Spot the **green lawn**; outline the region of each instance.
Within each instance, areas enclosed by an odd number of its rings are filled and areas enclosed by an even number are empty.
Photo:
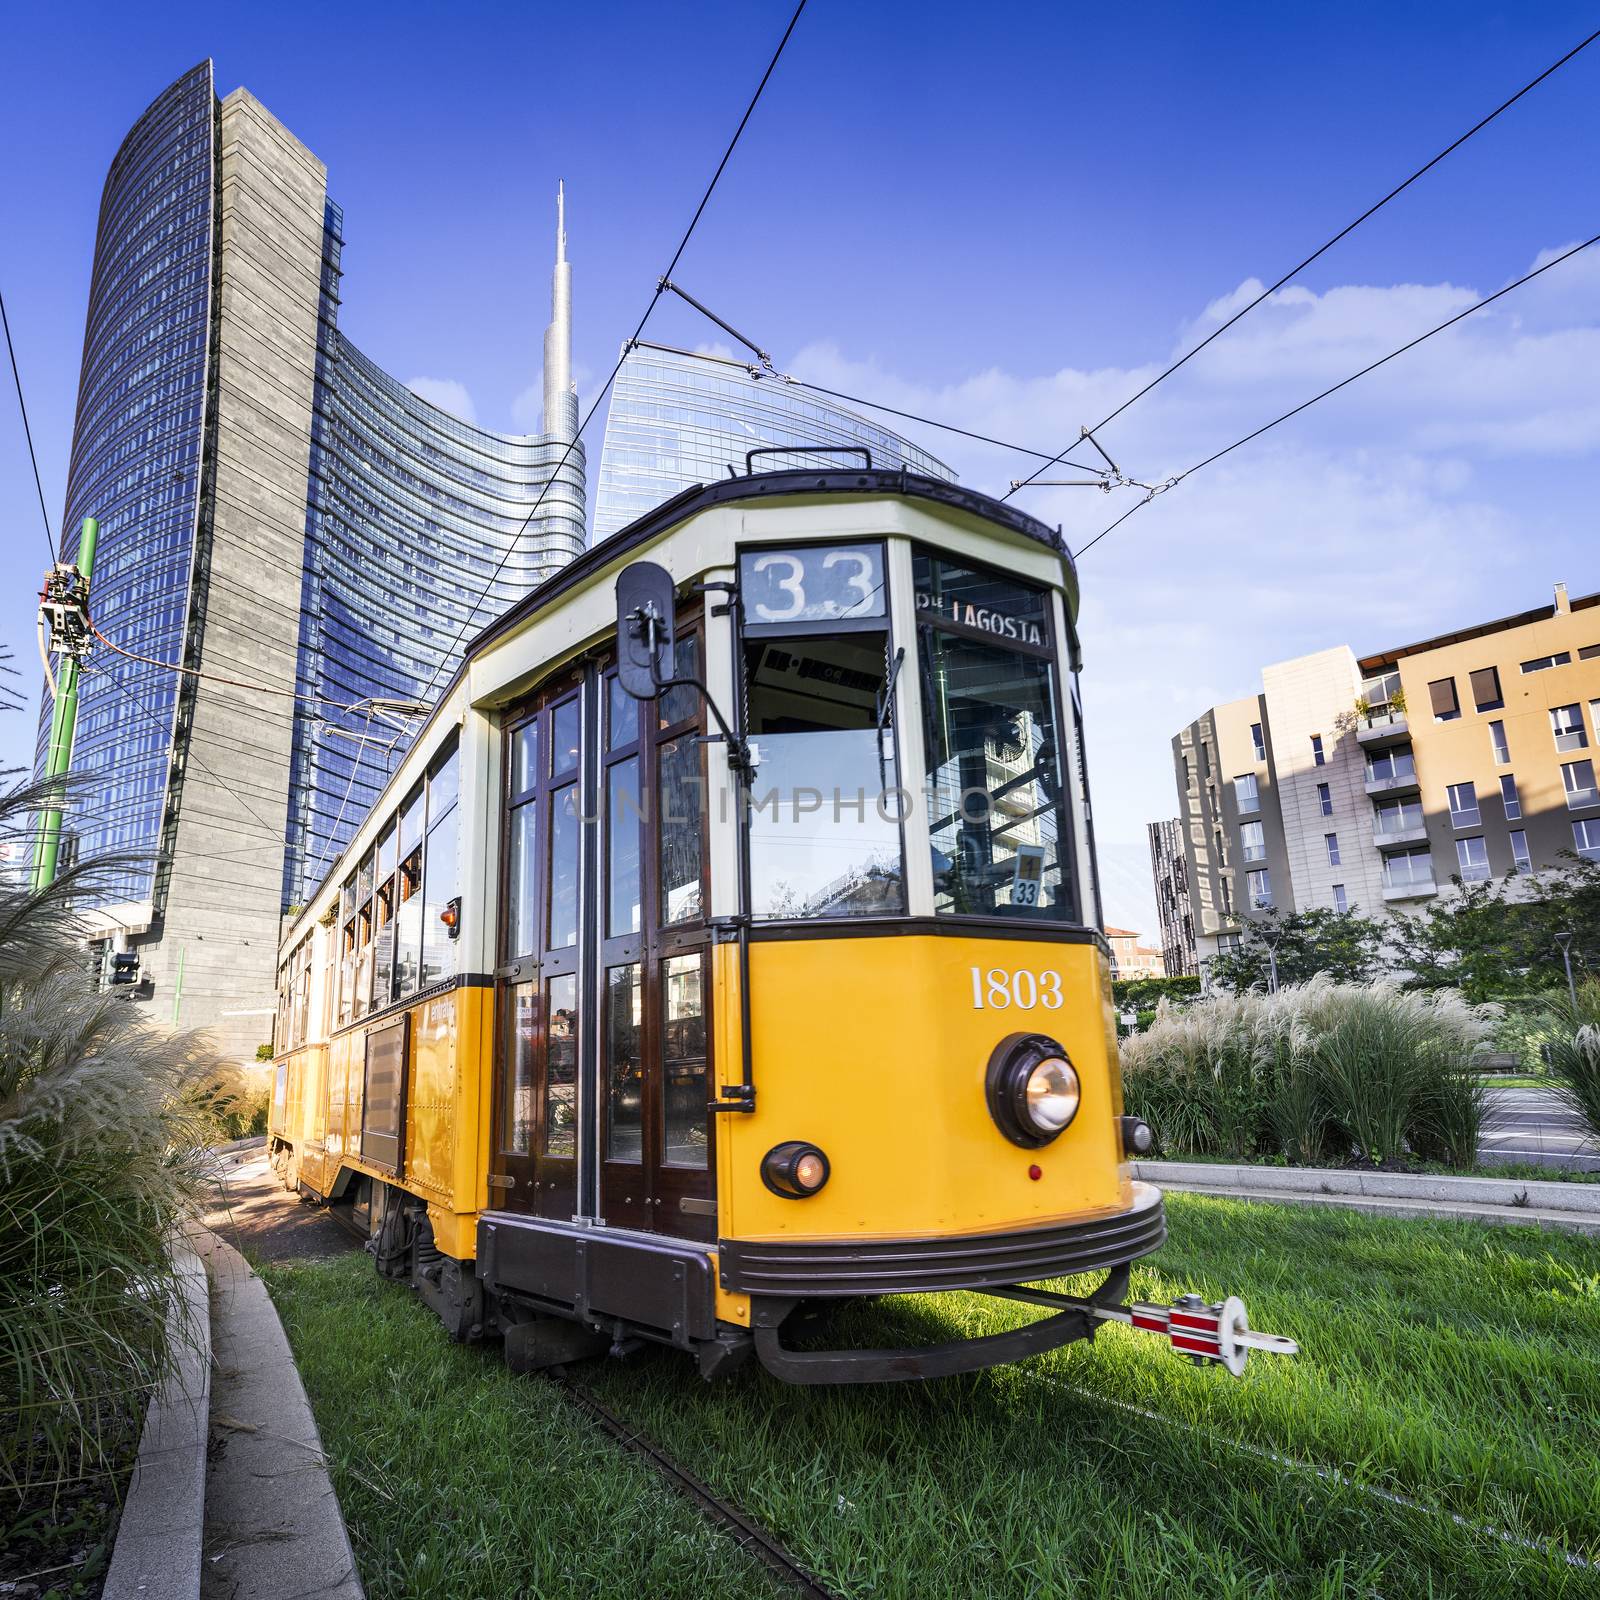
[[[791,1389],[752,1369],[714,1387],[670,1351],[583,1369],[596,1394],[776,1533],[830,1587],[847,1596],[1146,1596],[1479,1595],[1492,1597],[1600,1594],[1600,1577],[1562,1557],[1600,1560],[1600,1244],[1563,1235],[1389,1219],[1172,1196],[1170,1244],[1133,1282],[1141,1298],[1243,1292],[1257,1325],[1299,1338],[1305,1354],[1289,1364],[1255,1356],[1243,1381],[1188,1366],[1152,1338],[1116,1329],[1032,1363],[936,1384],[836,1390]],[[492,1353],[452,1350],[421,1309],[350,1259],[268,1271],[303,1367],[374,1600],[425,1593],[448,1570],[453,1594],[638,1592],[654,1596],[763,1593],[764,1577],[605,1441],[581,1429],[544,1384],[506,1379]],[[975,1295],[864,1306],[840,1316],[838,1333],[858,1343],[987,1332],[1028,1317],[1027,1309]],[[1424,1503],[1397,1505],[1372,1489]]]

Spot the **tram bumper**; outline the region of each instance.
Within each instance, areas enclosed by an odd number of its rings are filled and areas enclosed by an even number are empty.
[[[723,1287],[751,1295],[751,1325],[758,1358],[776,1377],[798,1384],[863,1383],[936,1378],[1019,1360],[1092,1335],[1096,1326],[1126,1295],[1129,1263],[1158,1249],[1167,1235],[1161,1192],[1150,1184],[1134,1183],[1134,1204],[1125,1211],[1036,1228],[938,1238],[783,1241],[721,1240],[717,1259]],[[781,1327],[800,1301],[972,1289],[1052,1306],[1056,1314],[1006,1332],[931,1346],[870,1350],[794,1350],[782,1344]],[[1090,1297],[1078,1299],[1022,1289],[1020,1285],[1108,1268],[1107,1281]]]

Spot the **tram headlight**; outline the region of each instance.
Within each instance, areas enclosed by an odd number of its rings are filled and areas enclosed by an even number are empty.
[[[1081,1101],[1081,1082],[1062,1045],[1045,1035],[1013,1034],[1002,1040],[991,1055],[986,1075],[986,1097],[991,1115],[1006,1138],[1025,1148],[1038,1148],[1052,1141],[1073,1121]]]
[[[806,1141],[788,1141],[773,1148],[763,1157],[760,1169],[763,1182],[768,1189],[784,1198],[806,1198],[818,1192],[828,1181],[831,1170],[826,1154],[818,1147]]]

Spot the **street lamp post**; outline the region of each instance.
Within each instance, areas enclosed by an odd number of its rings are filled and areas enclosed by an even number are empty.
[[[1575,1011],[1577,1008],[1577,999],[1571,961],[1570,948],[1575,935],[1570,930],[1555,933],[1555,940],[1561,950],[1570,1000]]]
[[[1269,993],[1276,994],[1279,987],[1277,966],[1274,941],[1263,936],[1263,942],[1266,947],[1269,963]],[[1257,911],[1264,912],[1270,908],[1270,902],[1258,896],[1254,902]]]

